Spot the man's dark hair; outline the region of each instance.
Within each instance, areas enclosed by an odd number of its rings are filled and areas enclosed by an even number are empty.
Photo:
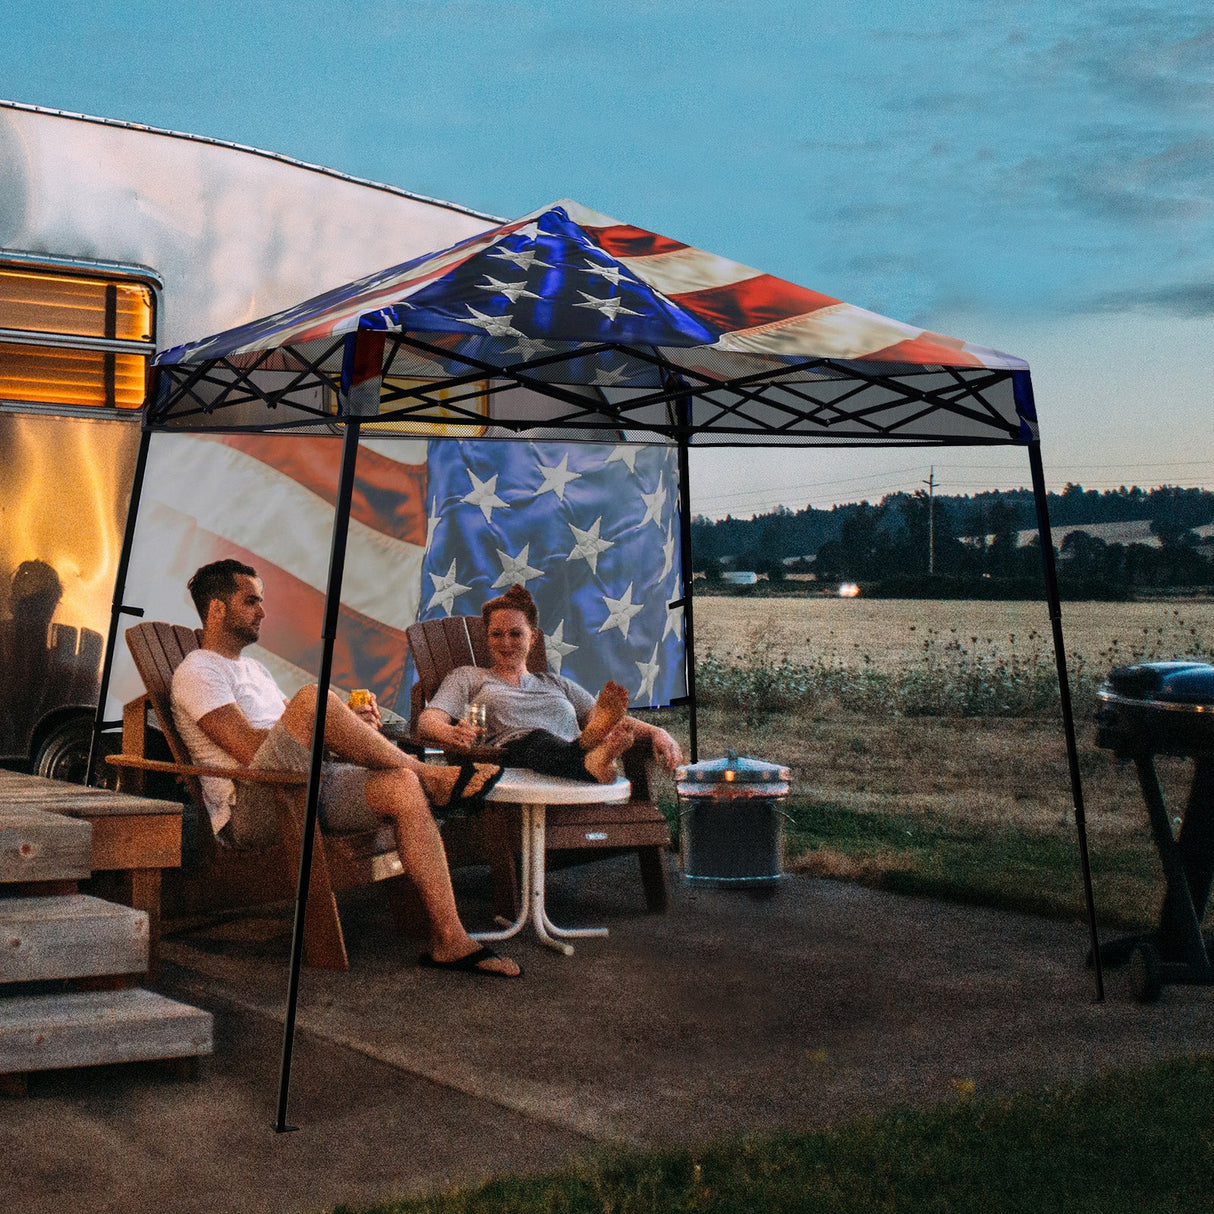
[[[217,561],[200,567],[187,583],[187,588],[202,621],[206,623],[210,602],[215,599],[225,601],[238,591],[237,575],[257,577],[255,569],[239,561],[230,558]]]

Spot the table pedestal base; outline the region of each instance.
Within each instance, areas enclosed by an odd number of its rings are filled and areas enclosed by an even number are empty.
[[[507,939],[520,932],[529,919],[533,922],[537,937],[543,944],[566,955],[573,955],[574,947],[566,941],[572,938],[608,936],[608,928],[561,928],[552,923],[545,909],[545,838],[546,804],[525,804],[521,805],[522,827],[522,893],[519,915],[512,923],[498,918],[503,930],[470,933],[473,939],[483,942],[493,942]]]

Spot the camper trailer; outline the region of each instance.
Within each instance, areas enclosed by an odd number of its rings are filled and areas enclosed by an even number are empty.
[[[0,101],[0,763],[60,778],[81,778],[85,767],[151,359],[158,351],[250,320],[375,270],[481,232],[497,222],[494,217],[248,147],[125,123]]]

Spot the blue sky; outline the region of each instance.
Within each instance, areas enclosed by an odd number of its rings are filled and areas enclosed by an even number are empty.
[[[246,2],[9,4],[0,52],[0,96],[247,143],[510,217],[562,196],[884,313],[1027,357],[1034,370],[1050,482],[1214,484],[1210,389],[1214,324],[1214,25],[1208,4],[950,0],[928,4],[751,0],[750,4],[645,0],[310,0]],[[821,504],[918,486],[933,462],[944,493],[1025,481],[1023,452],[702,454],[693,466],[693,501],[708,513],[747,513],[777,502]]]

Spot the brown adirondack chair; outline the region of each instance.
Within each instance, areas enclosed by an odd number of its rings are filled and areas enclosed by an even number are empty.
[[[668,822],[650,797],[651,752],[647,744],[637,743],[623,757],[625,772],[633,787],[630,801],[617,805],[548,806],[546,818],[546,865],[549,869],[596,861],[632,851],[637,855],[645,902],[651,911],[664,912],[670,903],[665,853],[671,843]],[[495,912],[512,920],[519,909],[515,862],[521,830],[518,808],[491,803],[475,818],[452,818],[441,825],[450,866],[488,862],[493,880]],[[418,717],[448,672],[461,665],[489,666],[485,624],[479,615],[417,622],[406,631],[418,679],[412,690],[411,721],[415,741]],[[528,669],[539,674],[549,669],[543,635],[537,632],[528,656]],[[496,757],[489,748],[478,748],[474,757],[492,760]]]
[[[122,771],[123,784],[139,792],[144,772],[164,772],[183,782],[197,816],[198,862],[194,870],[180,873],[180,908],[188,914],[284,901],[295,896],[304,823],[307,776],[297,773],[214,768],[193,764],[173,720],[170,701],[171,677],[182,659],[200,645],[201,633],[191,628],[159,622],[144,622],[127,630],[126,640],[147,692],[124,706],[122,752],[106,759]],[[401,925],[416,925],[418,901],[410,883],[406,882],[390,824],[375,831],[318,835],[313,849],[304,939],[306,963],[314,967],[348,970],[348,960],[336,898],[339,892],[386,879],[394,914]],[[263,849],[236,849],[215,838],[198,779],[205,774],[279,784],[291,792],[280,798],[281,840]],[[148,712],[152,710],[174,760],[167,762],[147,758]]]

